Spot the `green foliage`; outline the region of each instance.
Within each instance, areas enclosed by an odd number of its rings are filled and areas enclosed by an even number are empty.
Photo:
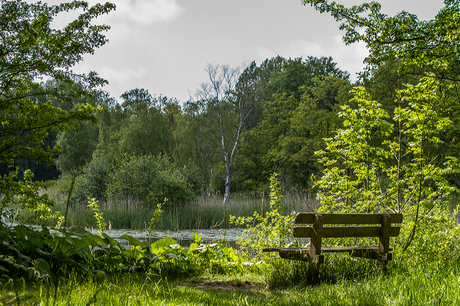
[[[166,197],[168,200],[168,205],[180,205],[190,200],[197,189],[197,182],[192,180],[197,176],[193,175],[193,170],[186,167],[180,168],[174,165],[167,156],[134,156],[122,155],[115,161],[110,162],[106,156],[95,156],[92,161],[83,168],[84,174],[77,179],[76,189],[74,199],[80,202],[89,197],[93,197],[99,200],[113,200],[125,198],[135,199],[141,202],[150,205],[154,205],[151,203],[162,203]]]
[[[343,106],[340,115],[344,120],[343,124],[344,128],[336,131],[335,137],[326,139],[326,151],[320,151],[319,155],[323,157],[321,161],[325,167],[322,178],[316,183],[320,188],[319,195],[323,209],[340,212],[350,211],[363,212],[370,212],[380,208],[381,203],[385,197],[377,198],[379,194],[381,181],[379,176],[385,160],[388,156],[382,145],[374,142],[375,137],[389,137],[394,129],[386,120],[389,116],[377,101],[371,101],[364,88],[359,87],[354,90],[355,97],[349,102],[356,108],[347,105]]]
[[[233,249],[219,243],[205,244],[202,243],[201,235],[195,232],[192,236],[195,242],[191,244],[188,253],[190,261],[197,269],[201,269],[209,273],[224,273],[228,272],[232,273],[236,272],[240,272],[244,270],[244,266],[251,267],[254,265],[248,263],[247,259]]]
[[[107,224],[103,216],[103,213],[99,211],[99,207],[95,199],[93,198],[89,198],[88,200],[88,204],[87,206],[93,209],[95,219],[96,219],[98,227],[98,233],[101,234],[107,228]]]
[[[275,172],[270,179],[271,183],[270,190],[270,206],[271,210],[266,213],[264,217],[255,211],[252,217],[240,217],[230,216],[230,223],[239,226],[246,226],[242,236],[238,237],[237,241],[243,251],[254,256],[255,259],[263,258],[262,249],[273,247],[284,247],[287,243],[286,239],[291,236],[292,230],[292,221],[296,212],[293,212],[287,216],[282,215],[282,200],[283,196],[279,185],[278,176]]]
[[[221,206],[222,201],[222,197],[197,197],[185,205],[172,207],[165,206],[160,209],[164,212],[156,224],[155,229],[160,230],[207,229],[216,227],[216,224],[220,224],[219,229],[223,230],[231,227],[229,220],[229,215],[242,216],[251,216],[255,210],[261,213],[270,210],[269,201],[261,201],[261,199],[251,196],[236,195],[233,199],[231,204],[224,207]],[[100,209],[104,214],[104,218],[110,223],[112,229],[123,229],[146,230],[151,220],[155,213],[157,206],[145,206],[135,199],[126,198],[117,200],[99,201]],[[97,223],[90,209],[83,205],[78,205],[72,204],[69,208],[67,220],[67,225],[76,225],[89,228],[97,228]],[[289,209],[300,211],[304,209],[303,199],[297,198],[289,204],[293,205]],[[62,203],[58,203],[53,209],[65,215],[66,206]]]
[[[52,217],[51,208],[54,204],[54,201],[45,194],[40,196],[39,190],[42,188],[46,188],[51,186],[52,182],[32,182],[33,174],[29,169],[24,172],[24,180],[21,181],[17,180],[17,170],[1,177],[0,184],[1,190],[2,188],[3,197],[0,201],[0,215],[3,217],[13,221],[23,222],[25,221],[21,212],[25,210],[26,211],[33,212],[28,221],[32,222],[36,222],[40,224],[46,224]]]
[[[108,186],[111,181],[110,176],[114,167],[112,162],[110,162],[106,156],[101,155],[93,158],[82,170],[83,174],[76,179],[75,191],[73,197],[76,201],[85,202],[87,198],[94,198],[97,200],[105,200],[107,197],[106,193]]]
[[[336,284],[342,282],[356,283],[374,280],[383,274],[383,267],[380,262],[373,260],[351,259],[349,254],[339,253],[330,253],[325,256],[325,261],[320,268],[320,278],[322,284]],[[271,261],[271,267],[266,276],[266,281],[269,287],[273,289],[290,288],[303,288],[314,285],[309,274],[309,265],[305,262],[294,260],[287,260],[279,258]],[[391,266],[391,270],[399,268]]]
[[[158,203],[153,215],[153,216],[150,221],[149,224],[148,230],[151,235],[155,230],[157,224],[163,213],[162,207],[166,204],[167,200],[166,198],[164,202],[165,203]]]
[[[174,123],[174,117],[168,114],[167,106],[177,105],[177,100],[164,97],[152,97],[147,90],[135,88],[122,94],[121,97],[124,101],[122,105],[124,119],[121,123],[120,136],[119,142],[120,152],[127,153],[131,155],[142,155],[171,154],[172,126]]]
[[[273,74],[267,87],[275,94],[285,94],[288,96],[293,96],[294,99],[299,100],[303,92],[302,88],[307,87],[311,87],[315,85],[314,78],[321,76],[329,76],[341,79],[347,79],[349,74],[337,68],[337,64],[333,61],[332,57],[325,57],[317,58],[309,55],[305,60],[301,58],[291,59],[285,61],[280,71]]]
[[[182,174],[181,170],[176,167],[167,156],[150,156],[131,157],[125,155],[117,162],[117,166],[111,171],[111,181],[108,187],[107,192],[110,198],[130,197],[135,198],[145,203],[152,205],[155,203],[163,202],[165,198],[168,200],[169,205],[179,205],[184,203],[191,199],[193,194],[184,175]]]
[[[173,154],[174,159],[179,161],[183,164],[195,164],[198,171],[194,171],[196,176],[200,182],[199,188],[209,189],[212,182],[214,166],[217,164],[218,156],[217,154],[216,143],[207,137],[206,128],[193,114],[193,110],[190,109],[191,105],[185,104],[184,115],[178,119],[176,128],[173,135],[176,145],[174,155]],[[192,170],[188,167],[186,168]]]
[[[318,58],[310,57],[305,60],[300,59],[288,60],[276,71],[272,73],[267,85],[274,93],[263,102],[262,115],[259,122],[245,135],[246,142],[242,144],[240,157],[238,161],[238,173],[242,173],[240,180],[244,180],[246,188],[256,184],[260,187],[268,184],[267,180],[271,172],[275,171],[279,172],[285,184],[303,190],[311,189],[310,177],[319,173],[321,169],[314,152],[325,147],[323,138],[329,137],[340,122],[337,116],[337,106],[347,100],[350,86],[346,73],[339,70],[330,58]]]
[[[441,241],[453,241],[451,252],[456,253],[455,240],[451,235],[457,231],[457,226],[453,223],[448,200],[449,195],[456,191],[448,181],[459,174],[456,150],[458,130],[456,125],[458,115],[455,110],[458,106],[458,41],[457,37],[458,27],[459,1],[446,0],[444,6],[432,21],[419,21],[416,15],[404,11],[392,17],[380,13],[381,6],[378,2],[366,3],[348,8],[336,2],[305,0],[304,4],[309,3],[321,12],[328,12],[337,20],[343,22],[340,27],[345,33],[344,39],[345,43],[365,42],[370,54],[365,61],[369,64],[365,82],[377,98],[384,100],[385,111],[379,103],[372,101],[362,88],[358,90],[350,105],[345,107],[342,114],[345,118],[343,129],[339,129],[335,137],[327,140],[327,153],[322,152],[325,174],[318,184],[322,190],[320,195],[323,209],[330,211],[355,211],[362,212],[385,211],[405,212],[405,220],[402,232],[397,242],[399,255],[406,252],[418,262],[425,260],[438,262],[440,258],[431,251],[430,237],[435,237]],[[396,91],[389,91],[385,84],[390,84]],[[400,86],[406,80],[414,85]],[[416,75],[423,75],[422,79],[414,81]],[[418,247],[408,248],[412,244]]]
[[[93,151],[95,150],[97,142],[97,126],[90,122],[82,122],[76,131],[71,131],[58,135],[57,143],[62,149],[58,159],[56,160],[56,164],[61,173],[67,174],[74,170],[78,170],[91,160]]]
[[[270,184],[271,182],[270,189],[270,205],[272,210],[275,210],[282,213],[283,197],[282,191],[280,185],[280,184],[277,173],[273,173],[273,174],[270,178]]]
[[[200,89],[196,92],[196,101],[192,100],[188,101],[186,107],[189,113],[204,129],[197,130],[206,134],[198,136],[200,137],[209,138],[212,144],[212,151],[207,153],[206,159],[210,156],[216,154],[220,156],[220,160],[225,170],[224,194],[223,203],[227,203],[230,199],[231,183],[233,175],[234,160],[239,147],[244,140],[242,134],[246,128],[245,122],[255,106],[255,101],[251,98],[258,87],[253,87],[251,83],[238,83],[239,78],[243,78],[247,79],[247,74],[242,74],[241,67],[231,68],[227,65],[213,65],[209,64],[206,70],[208,74],[210,83],[202,84]]]
[[[395,255],[397,262],[401,265],[404,270],[411,274],[421,270],[430,270],[435,269],[446,270],[453,266],[458,265],[460,258],[460,234],[460,228],[457,221],[458,213],[458,208],[451,212],[448,208],[441,206],[435,206],[426,214],[420,216],[417,221],[416,215],[413,211],[406,214],[405,217],[406,228],[401,234],[400,241],[405,242],[409,240],[412,233],[411,229],[417,225],[417,231],[411,242],[411,246],[405,250],[400,247],[395,249]]]
[[[301,306],[335,305],[412,306],[435,305],[446,306],[460,304],[458,276],[459,266],[452,266],[446,269],[420,269],[410,275],[399,270],[390,273],[360,277],[357,281],[351,281],[343,278],[331,283],[325,283],[315,286],[291,286],[282,290],[266,289],[259,271],[244,274],[210,278],[193,278],[181,281],[171,281],[159,280],[151,275],[145,276],[126,274],[105,278],[91,277],[85,281],[73,276],[60,281],[56,296],[53,292],[55,287],[45,282],[32,285],[17,282],[14,287],[12,282],[0,289],[0,301],[7,305],[20,301],[20,305],[109,305],[114,306],[139,305],[160,305],[165,306],[188,305],[229,306],[242,305]]]
[[[403,70],[421,72],[417,69],[423,68],[423,73],[435,73],[439,79],[448,79],[458,81],[458,73],[459,43],[457,35],[459,29],[458,18],[460,4],[458,0],[444,0],[445,6],[439,11],[434,19],[429,21],[419,20],[415,14],[403,11],[392,17],[380,12],[381,6],[378,2],[365,3],[348,8],[336,2],[330,2],[319,0],[303,0],[304,4],[309,3],[321,12],[328,12],[338,21],[342,21],[340,28],[346,31],[343,40],[348,44],[361,41],[365,43],[370,54],[366,61],[373,65],[379,65],[398,59],[403,66]]]
[[[437,99],[432,79],[425,79],[418,85],[399,91],[400,101],[407,102],[407,107],[400,106],[395,109],[393,121],[389,120],[389,116],[376,101],[371,101],[363,88],[355,89],[355,96],[350,102],[351,106],[344,106],[341,115],[344,119],[344,128],[337,130],[336,136],[326,140],[327,149],[320,154],[326,167],[323,178],[317,183],[323,190],[320,194],[324,206],[334,211],[353,207],[354,211],[361,212],[378,210],[404,212],[422,202],[442,205],[442,201],[454,190],[446,180],[447,175],[458,172],[455,158],[441,153],[435,156],[431,154],[441,143],[439,135],[452,124],[449,118],[443,116],[429,106],[432,101]]]
[[[21,225],[9,229],[0,222],[0,234],[3,242],[0,246],[1,253],[0,260],[0,283],[4,284],[11,279],[16,280],[22,278],[26,281],[50,279],[55,285],[59,277],[75,274],[79,277],[95,275],[107,275],[123,272],[140,272],[163,277],[174,277],[199,273],[206,271],[223,273],[242,270],[245,260],[232,249],[223,245],[215,244],[208,245],[201,243],[200,235],[195,235],[196,242],[187,250],[178,245],[176,241],[170,238],[161,239],[150,245],[143,241],[138,240],[128,235],[122,235],[123,239],[129,242],[130,246],[126,247],[121,243],[102,232],[97,236],[77,227],[50,230],[44,226],[40,231]]]
[[[70,100],[86,93],[84,89],[62,94],[59,88],[47,88],[36,83],[37,78],[45,77],[60,81],[62,85],[74,83],[70,75],[64,71],[81,61],[84,54],[90,53],[107,42],[103,34],[110,27],[103,25],[93,25],[92,20],[98,16],[110,12],[115,6],[111,4],[99,5],[90,8],[86,2],[75,2],[49,6],[45,3],[29,3],[19,0],[13,1],[2,1],[0,13],[0,30],[2,37],[0,63],[2,70],[0,74],[1,83],[0,88],[0,162],[12,168],[16,159],[29,159],[39,163],[53,164],[53,160],[60,150],[59,146],[44,146],[44,141],[50,133],[63,132],[77,126],[79,121],[90,120],[95,121],[94,109],[91,105],[79,104],[67,111],[54,106],[51,101],[42,101],[41,96],[52,97],[64,100]],[[18,172],[14,170],[0,178],[1,189],[3,194],[0,205],[0,216],[8,212],[6,208],[13,205],[20,209],[35,209],[44,210],[38,207],[49,207],[53,201],[45,196],[40,196],[37,191],[41,188],[46,188],[46,184],[33,182],[30,175],[18,181]],[[63,29],[56,29],[51,26],[52,22],[60,13],[79,9],[85,10],[78,18]],[[90,73],[84,80],[91,86],[105,83],[94,73]]]
[[[456,190],[447,180],[448,176],[460,172],[457,159],[438,149],[442,142],[439,135],[453,124],[450,119],[444,116],[430,106],[438,99],[435,79],[425,78],[419,83],[398,92],[399,101],[404,103],[395,108],[393,121],[389,120],[389,116],[376,101],[371,101],[363,88],[355,88],[355,97],[350,102],[351,106],[344,106],[341,114],[344,119],[344,128],[337,130],[336,137],[326,139],[327,150],[319,153],[325,166],[324,175],[317,183],[320,188],[321,209],[330,212],[403,212],[405,217],[402,234],[399,238],[398,245],[404,253],[414,240],[416,233],[420,233],[416,240],[418,245],[423,236],[433,234],[425,231],[431,227],[424,223],[437,222],[441,219],[448,218],[443,224],[450,224],[446,228],[446,240],[450,235],[451,230],[456,231],[456,226],[448,220],[452,218],[449,209],[448,197]],[[430,252],[422,248],[416,252]]]

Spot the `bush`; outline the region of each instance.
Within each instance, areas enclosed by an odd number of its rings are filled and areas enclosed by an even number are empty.
[[[168,205],[180,205],[192,199],[194,195],[194,191],[199,190],[201,186],[199,179],[196,179],[196,169],[191,166],[189,167],[177,168],[167,156],[158,155],[136,156],[123,155],[114,161],[110,161],[104,156],[94,157],[92,161],[83,168],[83,174],[76,179],[75,190],[72,200],[81,203],[86,203],[88,198],[94,198],[99,201],[115,200],[130,198],[153,207],[167,199],[168,199]]]
[[[170,204],[176,205],[185,203],[193,198],[193,193],[187,181],[186,176],[182,173],[181,169],[176,168],[167,156],[155,156],[150,155],[146,156],[134,157],[125,156],[118,162],[118,166],[111,173],[111,181],[108,187],[107,192],[110,198],[114,199],[122,197],[131,197],[143,202],[154,207],[157,203],[161,203],[166,198]]]
[[[406,224],[398,238],[395,250],[396,260],[402,263],[402,266],[410,272],[426,267],[434,263],[440,268],[446,268],[450,266],[457,265],[460,261],[460,228],[456,221],[458,209],[452,214],[447,207],[435,206],[431,212],[423,216],[417,223],[417,229],[410,246],[403,252],[403,246],[408,239],[411,233],[410,229],[413,227],[415,222],[413,214],[406,214],[404,222]]]
[[[106,191],[111,179],[111,174],[113,170],[113,165],[103,155],[92,159],[83,169],[83,175],[77,177],[75,184],[75,189],[73,197],[73,200],[85,204],[88,198],[94,198],[97,200],[106,200]]]
[[[294,212],[287,216],[282,215],[283,204],[282,201],[282,194],[276,172],[270,178],[270,206],[271,210],[266,213],[265,216],[261,216],[258,212],[254,212],[253,217],[240,217],[230,216],[230,222],[238,226],[248,226],[244,231],[244,235],[238,237],[237,241],[243,251],[253,255],[255,259],[261,259],[270,255],[261,253],[264,248],[283,247],[287,244],[287,240],[291,235],[293,226]]]

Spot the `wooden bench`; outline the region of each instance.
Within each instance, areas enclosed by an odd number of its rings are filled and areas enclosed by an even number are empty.
[[[312,212],[310,213],[298,213],[295,217],[294,223],[303,225],[293,227],[293,236],[297,238],[310,238],[310,244],[309,248],[267,248],[262,250],[265,252],[278,252],[281,258],[300,260],[310,262],[310,276],[317,281],[319,274],[319,265],[324,262],[324,257],[323,253],[334,252],[347,252],[354,257],[361,257],[382,260],[386,266],[387,261],[392,259],[390,244],[390,237],[397,237],[401,228],[391,225],[397,223],[402,223],[403,218],[402,214],[395,213],[371,214],[317,213]],[[345,237],[379,237],[379,246],[354,246],[332,247],[322,247],[322,238],[343,238]]]

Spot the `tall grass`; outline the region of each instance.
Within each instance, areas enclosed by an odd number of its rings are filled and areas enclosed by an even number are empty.
[[[208,229],[212,227],[227,228],[233,227],[229,221],[230,215],[238,216],[252,216],[255,211],[262,215],[270,209],[269,198],[263,198],[254,196],[242,195],[234,195],[230,202],[224,205],[221,197],[218,196],[208,197],[199,196],[190,202],[182,206],[165,207],[163,216],[159,220],[156,226],[157,230]],[[115,201],[99,202],[99,209],[103,214],[106,221],[114,229],[134,229],[139,230],[146,229],[154,213],[155,208],[154,205],[148,206],[137,201],[131,198],[122,198]],[[70,206],[67,221],[67,225],[78,225],[84,227],[96,227],[97,225],[93,215],[93,211],[87,207],[87,203],[78,203]],[[288,193],[285,197],[285,209],[284,213],[288,214],[293,211],[309,211],[315,205],[315,201],[301,194]],[[64,201],[62,201],[54,208],[64,214],[65,210]]]
[[[238,286],[225,290],[211,290],[194,286],[187,286],[183,280],[170,282],[156,278],[150,275],[135,275],[127,273],[101,278],[91,277],[87,280],[72,278],[61,280],[57,287],[46,281],[32,285],[8,283],[0,287],[0,304],[7,305],[146,305],[279,305],[285,306],[306,305],[374,305],[379,306],[460,305],[460,285],[459,280],[460,270],[457,264],[446,269],[437,269],[434,264],[429,270],[419,269],[410,273],[396,267],[386,274],[382,273],[366,275],[359,271],[357,277],[350,279],[340,279],[333,283],[323,283],[317,286],[304,286],[300,284],[283,289],[271,290],[264,290],[264,284],[253,290],[239,290]],[[257,275],[232,275],[236,283],[242,283],[246,280],[261,282]]]

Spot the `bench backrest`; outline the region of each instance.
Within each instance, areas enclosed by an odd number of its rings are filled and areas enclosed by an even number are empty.
[[[391,237],[395,237],[399,235],[400,227],[391,226],[391,224],[402,222],[403,218],[402,214],[395,213],[389,214],[337,214],[325,213],[321,214],[317,213],[298,213],[295,218],[294,224],[307,224],[313,226],[298,226],[294,227],[294,237],[312,237],[314,230],[315,216],[321,216],[321,225],[326,225],[331,224],[335,226],[322,226],[322,238],[357,237],[380,237],[382,234],[382,224],[386,221],[383,219],[387,219],[388,225],[388,235]],[[353,225],[373,225],[375,226],[351,226]],[[379,227],[374,225],[379,223]]]

